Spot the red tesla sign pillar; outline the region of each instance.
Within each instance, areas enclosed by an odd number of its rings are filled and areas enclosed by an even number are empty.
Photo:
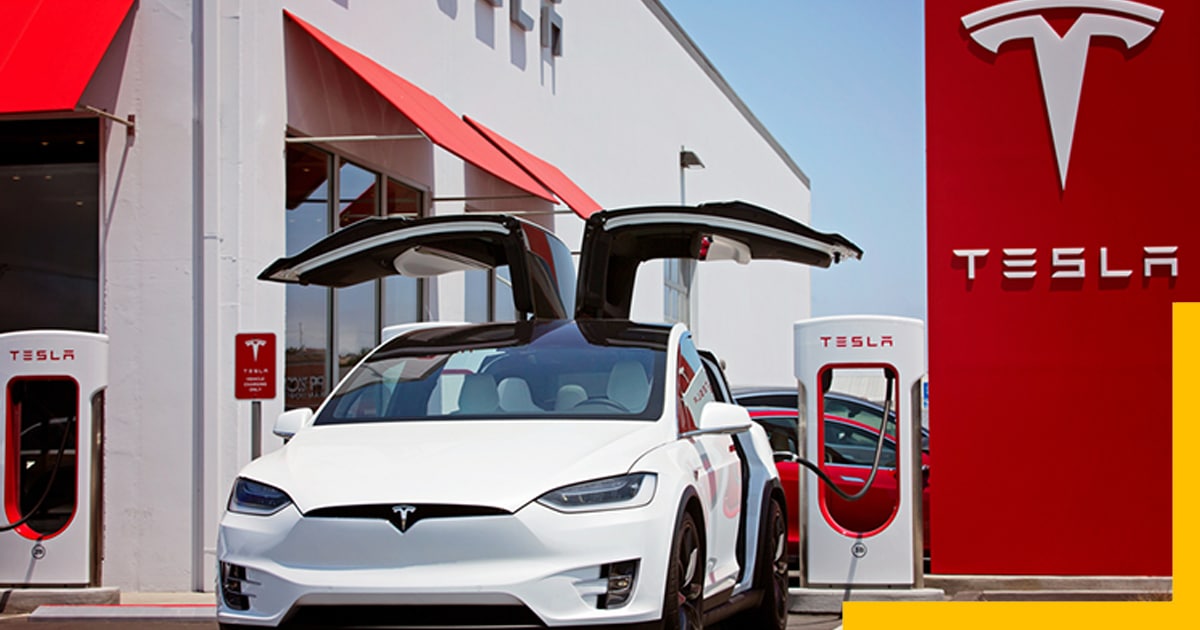
[[[933,572],[966,574],[1171,575],[1171,303],[1200,300],[1200,207],[1194,183],[1200,164],[1200,6],[1192,0],[1022,0],[926,0],[928,211],[929,370],[933,391],[930,408]]]
[[[235,398],[241,400],[246,399],[259,400],[276,398],[276,368],[275,335],[271,333],[242,333],[235,336]]]

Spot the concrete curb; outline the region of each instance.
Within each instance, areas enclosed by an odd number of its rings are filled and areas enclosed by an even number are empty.
[[[116,587],[92,587],[90,588],[22,588],[0,589],[0,612],[7,614],[31,613],[40,606],[61,604],[68,605],[112,605],[120,603],[120,590]]]
[[[790,588],[789,612],[806,614],[827,613],[840,613],[843,601],[1019,601],[1042,602],[1067,601],[1171,601],[1173,597],[1173,581],[1171,577],[1077,576],[1002,576],[926,575],[924,579],[925,589],[817,588]]]
[[[940,588],[953,598],[960,592],[977,592],[1000,591],[1025,592],[1035,596],[1040,592],[1060,592],[1064,593],[1094,591],[1130,592],[1154,595],[1170,594],[1173,587],[1172,577],[1108,576],[1015,576],[985,575],[925,575],[924,582],[925,587]]]
[[[38,607],[29,617],[30,622],[47,621],[61,622],[72,621],[129,621],[152,620],[187,621],[211,621],[215,619],[215,604],[166,604],[162,605],[46,605]]]
[[[889,589],[857,587],[849,590],[830,588],[789,588],[789,612],[807,614],[841,614],[843,601],[946,601],[945,592],[940,589],[927,588],[919,589]]]

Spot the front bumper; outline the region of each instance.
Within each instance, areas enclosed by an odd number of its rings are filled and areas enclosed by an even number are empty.
[[[221,523],[218,539],[218,561],[245,567],[241,591],[249,601],[249,610],[233,610],[218,592],[218,617],[221,622],[273,626],[327,606],[355,606],[402,615],[405,606],[426,611],[442,608],[485,607],[507,610],[526,609],[546,626],[611,625],[653,621],[660,617],[676,507],[658,498],[642,508],[565,515],[533,502],[512,515],[425,519],[402,533],[386,520],[305,517],[292,505],[268,517],[227,513]],[[603,565],[630,560],[640,561],[634,588],[626,604],[613,608],[600,607],[609,582],[601,575]]]

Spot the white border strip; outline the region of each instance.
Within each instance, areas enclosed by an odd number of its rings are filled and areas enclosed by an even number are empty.
[[[509,228],[495,222],[473,221],[452,224],[441,223],[429,225],[401,228],[348,244],[299,264],[284,272],[287,279],[298,279],[300,275],[337,261],[380,246],[426,236],[438,236],[472,232],[479,232],[509,235]]]
[[[622,216],[609,219],[604,226],[606,230],[617,229],[622,227],[669,222],[682,223],[704,227],[724,228],[748,233],[804,247],[829,254],[833,258],[859,259],[858,253],[839,245],[832,245],[807,237],[794,234],[756,222],[703,215],[696,215],[679,212],[654,212],[642,215]]]

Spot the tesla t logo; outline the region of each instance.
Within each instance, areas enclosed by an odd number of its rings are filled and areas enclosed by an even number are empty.
[[[1147,39],[1155,29],[1164,11],[1151,6],[1125,0],[1016,0],[971,13],[961,20],[973,40],[992,53],[998,53],[1000,47],[1007,42],[1024,39],[1032,40],[1056,157],[1061,189],[1065,190],[1067,171],[1088,53],[1093,37],[1109,37],[1121,40],[1127,49],[1132,49]],[[1040,12],[1055,9],[1078,10],[1082,12],[1064,36],[1060,36]]]
[[[253,362],[257,363],[260,348],[268,343],[264,338],[252,338],[245,341],[244,344],[251,349]]]
[[[397,505],[392,507],[393,514],[399,516],[399,523],[398,527],[402,533],[407,531],[409,525],[408,520],[410,515],[411,515],[415,512],[417,508],[411,505]]]

